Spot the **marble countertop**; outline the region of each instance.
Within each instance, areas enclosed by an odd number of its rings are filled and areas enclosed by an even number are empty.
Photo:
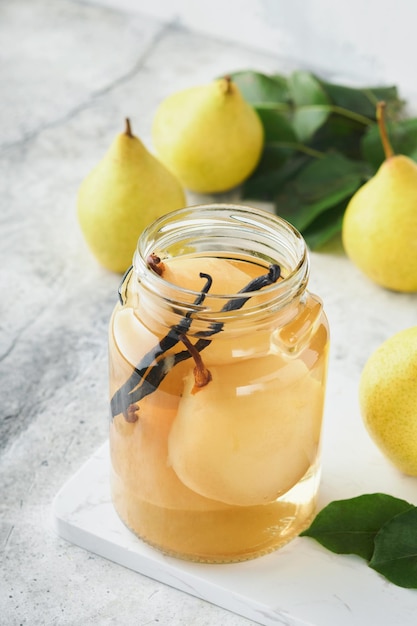
[[[58,490],[107,439],[107,324],[116,299],[120,277],[99,267],[85,246],[76,218],[75,201],[78,185],[122,128],[124,117],[130,116],[135,132],[149,146],[152,115],[159,101],[176,89],[208,81],[224,72],[251,67],[266,71],[286,71],[292,68],[283,60],[226,41],[197,34],[152,18],[75,1],[23,0],[0,5],[1,62],[0,145],[1,226],[0,231],[0,387],[1,395],[0,436],[0,589],[0,612],[4,624],[52,625],[109,624],[175,626],[242,626],[253,622],[106,560],[63,540],[52,530],[51,505]],[[416,296],[389,293],[371,284],[354,269],[337,246],[312,257],[311,289],[323,297],[332,332],[327,419],[334,421],[333,433],[346,443],[347,457],[338,459],[337,471],[348,475],[354,459],[368,440],[365,432],[360,430],[356,394],[360,372],[371,351],[394,332],[415,324]],[[380,455],[374,448],[369,458],[358,458],[365,473]],[[350,484],[339,497],[355,495],[356,484]],[[351,440],[351,421],[356,424],[360,441]],[[188,196],[189,203],[210,201],[209,197]],[[324,500],[328,466],[323,467]],[[372,487],[385,490],[373,480]],[[330,437],[323,443],[332,448]]]

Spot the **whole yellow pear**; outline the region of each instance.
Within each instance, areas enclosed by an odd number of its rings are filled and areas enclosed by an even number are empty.
[[[366,363],[361,376],[359,388],[359,396],[361,412],[364,423],[371,437],[382,452],[393,464],[405,474],[417,476],[417,326],[396,333],[373,352]]]
[[[405,155],[394,155],[387,136],[382,113],[384,104],[379,102],[377,115],[386,158],[375,175],[357,191],[351,199],[345,212],[342,228],[342,240],[347,255],[358,268],[374,282],[386,288],[401,292],[417,292],[417,164]]]
[[[126,120],[126,130],[117,136],[108,151],[99,163],[83,181],[78,192],[77,205],[79,223],[89,248],[102,265],[112,271],[122,273],[130,266],[140,233],[150,223],[167,212],[184,207],[186,203],[183,188],[173,174],[148,151],[140,140],[132,134],[129,120]]]
[[[264,139],[263,127],[259,117],[253,108],[245,101],[236,84],[227,78],[213,81],[206,85],[189,88],[171,95],[160,104],[154,118],[152,131],[153,143],[159,158],[178,178],[186,189],[201,193],[214,193],[226,191],[239,185],[252,173],[259,161],[263,147]]]

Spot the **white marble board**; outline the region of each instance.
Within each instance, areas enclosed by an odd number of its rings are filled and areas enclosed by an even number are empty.
[[[417,591],[396,587],[368,567],[364,561],[354,556],[341,556],[330,553],[309,538],[298,538],[272,554],[243,563],[223,565],[210,565],[191,563],[164,556],[139,540],[125,527],[114,511],[111,503],[108,482],[109,455],[107,442],[91,458],[61,489],[53,502],[53,515],[55,527],[60,536],[83,548],[177,589],[203,599],[263,625],[308,626],[368,626],[373,623],[382,626],[415,626],[417,611]],[[321,506],[331,500],[373,491],[384,491],[415,502],[416,482],[401,475],[389,466],[366,437],[360,436],[348,473],[338,447],[345,445],[347,451],[351,442],[337,442],[337,423],[329,421],[325,433],[324,473],[321,494]],[[333,441],[335,445],[326,445],[326,440]],[[363,463],[360,459],[366,459],[366,472]]]

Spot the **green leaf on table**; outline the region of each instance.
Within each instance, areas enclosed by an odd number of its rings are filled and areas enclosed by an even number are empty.
[[[250,198],[268,201],[273,201],[283,185],[296,176],[313,158],[304,154],[296,154],[293,148],[271,144],[265,146],[261,160],[256,170],[252,176],[243,183],[242,190],[242,196],[246,199]]]
[[[261,159],[256,169],[242,186],[243,197],[275,202],[275,211],[287,219],[302,232],[311,248],[319,247],[340,230],[345,209],[350,198],[360,185],[373,176],[383,157],[376,121],[377,101],[385,100],[387,119],[392,122],[397,120],[405,102],[400,99],[396,86],[358,87],[334,83],[302,69],[287,76],[262,73],[250,69],[231,73],[232,78],[240,88],[244,97],[257,111],[261,118],[265,131],[265,143]],[[393,138],[394,150],[417,159],[417,122],[408,120],[404,126],[396,126],[397,140]]]
[[[342,153],[349,158],[358,160],[362,159],[362,139],[368,127],[364,126],[361,122],[336,112],[332,112],[327,119],[316,132],[308,145],[317,150],[324,152],[334,150]]]
[[[406,103],[399,97],[397,88],[394,86],[381,86],[379,87],[364,88],[363,90],[370,93],[370,98],[374,100],[376,110],[376,103],[383,100],[386,104],[386,114],[394,119],[396,119]]]
[[[417,507],[413,507],[387,521],[382,527],[375,537],[375,548],[369,566],[380,573],[396,585],[408,588],[417,588]]]
[[[295,154],[295,149],[292,143],[288,144],[279,142],[273,143],[272,142],[265,145],[260,161],[254,173],[248,181],[262,174],[274,173],[275,175],[279,175],[279,169]]]
[[[346,199],[350,198],[363,182],[363,171],[360,163],[350,160],[337,152],[312,161],[299,173],[297,177],[285,184],[275,199],[275,210],[277,214],[286,219],[302,232],[322,213]]]
[[[321,248],[340,233],[342,229],[343,217],[346,209],[347,201],[345,200],[329,209],[320,215],[308,226],[303,230],[303,236],[308,246],[312,250],[317,250]]]
[[[291,98],[296,107],[302,106],[319,105],[323,105],[330,104],[330,101],[320,82],[312,73],[305,71],[295,71],[290,76],[288,80],[288,85]]]
[[[348,110],[354,113],[376,121],[376,106],[378,101],[382,100],[386,102],[388,109],[392,112],[400,110],[402,103],[398,98],[397,90],[395,86],[383,87],[373,87],[357,88],[324,81],[319,82],[332,103],[337,106]]]
[[[297,136],[289,120],[279,109],[267,108],[260,106],[256,106],[255,108],[263,124],[265,135],[265,143],[274,142],[291,142],[293,143],[298,141]]]
[[[405,155],[417,161],[417,117],[395,122],[387,123],[387,129],[391,144],[395,153]],[[368,130],[364,136],[362,142],[363,157],[373,165],[375,169],[379,167],[385,159],[384,152],[378,127],[375,125]]]
[[[289,76],[288,83],[291,99],[294,105],[294,113],[293,122],[294,128],[300,141],[308,141],[314,134],[319,127],[325,122],[331,111],[330,102],[318,79],[312,73],[304,71],[295,71]]]
[[[232,73],[229,75],[239,88],[245,100],[253,105],[264,103],[286,103],[289,99],[289,93],[287,81],[285,77],[279,75],[271,76],[258,72],[250,70],[245,70]]]
[[[313,105],[303,105],[295,109],[293,116],[293,125],[298,138],[302,142],[308,142],[320,127],[324,124],[331,113],[331,105],[322,104],[324,105],[317,104]]]
[[[412,505],[405,501],[386,494],[374,493],[332,502],[320,511],[309,528],[301,533],[301,535],[313,538],[326,548],[338,554],[355,554],[369,561],[374,553],[374,541],[377,534],[384,525],[396,516],[413,509]],[[415,531],[417,520],[416,515],[414,527],[414,545],[417,550],[417,535]],[[383,567],[383,563],[378,564]]]

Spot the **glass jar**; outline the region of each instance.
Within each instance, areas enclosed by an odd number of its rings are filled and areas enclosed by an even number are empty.
[[[124,278],[119,290],[120,299],[111,318],[109,338],[111,416],[110,433],[112,502],[120,518],[141,539],[169,555],[200,562],[223,563],[258,557],[283,545],[308,526],[314,516],[320,471],[320,443],[328,353],[328,326],[320,298],[308,292],[309,260],[304,239],[289,223],[265,211],[243,206],[215,204],[183,209],[166,215],[149,226],[139,239],[133,266]]]

